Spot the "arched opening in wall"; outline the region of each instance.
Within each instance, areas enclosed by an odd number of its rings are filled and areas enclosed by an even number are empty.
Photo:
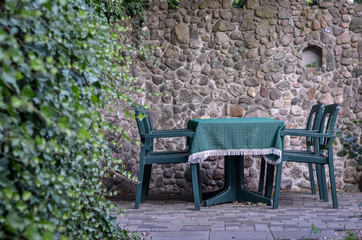
[[[309,46],[305,48],[302,52],[302,67],[309,68],[317,68],[321,67],[322,63],[322,50],[320,47],[316,46],[312,45],[314,46]]]

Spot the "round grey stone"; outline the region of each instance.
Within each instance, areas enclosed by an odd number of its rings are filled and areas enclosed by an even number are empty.
[[[270,99],[272,100],[276,100],[280,98],[281,98],[282,94],[278,89],[272,89],[269,94]]]

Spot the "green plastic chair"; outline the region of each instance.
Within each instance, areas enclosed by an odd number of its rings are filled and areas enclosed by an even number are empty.
[[[323,110],[325,105],[323,102],[319,104],[313,105],[311,109],[308,117],[307,124],[305,129],[286,129],[281,132],[286,135],[291,135],[295,132],[299,133],[306,130],[319,130],[320,121],[322,117]],[[272,186],[274,175],[274,166],[269,164],[267,166],[267,184],[265,190],[265,196],[270,198],[272,193]],[[265,167],[266,161],[262,157],[258,192],[262,195],[264,181],[265,171]],[[308,163],[309,173],[310,178],[311,190],[312,194],[316,194],[316,186],[315,188],[313,169],[312,163]],[[313,144],[313,138],[307,137],[306,140],[307,151],[312,151]],[[322,187],[320,183],[321,179],[319,174],[319,165],[316,167],[318,187]],[[321,199],[324,199],[323,195],[323,191],[319,191]]]
[[[327,189],[325,171],[325,165],[328,165],[330,178],[332,200],[333,204],[333,208],[338,208],[337,196],[334,172],[333,155],[333,141],[335,138],[334,133],[334,129],[340,105],[338,104],[333,104],[325,107],[322,116],[318,131],[314,130],[307,130],[298,132],[296,131],[291,132],[283,131],[280,133],[282,138],[287,135],[301,136],[309,138],[312,138],[314,151],[302,150],[285,150],[283,147],[282,162],[277,167],[275,190],[273,205],[274,209],[278,209],[282,171],[282,163],[287,161],[311,163],[318,166],[317,171],[320,176],[321,189],[319,190],[323,192],[323,197],[326,202],[328,201]]]
[[[154,138],[187,137],[190,144],[194,135],[194,131],[189,129],[161,130],[154,130],[151,117],[150,116],[149,111],[140,105],[134,105],[135,114],[141,140],[140,159],[139,166],[138,181],[135,204],[135,209],[138,209],[141,202],[144,202],[145,198],[148,194],[151,174],[152,164],[187,163],[189,155],[189,150],[179,151],[154,151]],[[199,170],[199,164],[191,164],[191,168],[193,191],[195,210],[200,210],[201,192]]]

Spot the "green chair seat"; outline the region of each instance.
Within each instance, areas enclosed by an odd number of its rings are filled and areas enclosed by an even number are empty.
[[[189,151],[181,151],[173,152],[169,151],[165,151],[163,152],[153,152],[145,155],[145,158],[147,158],[149,164],[154,163],[162,164],[165,163],[175,163],[188,162]]]
[[[293,159],[291,161],[295,162],[320,163],[326,164],[328,159],[328,156],[324,156],[323,154],[318,154],[316,155],[315,153],[305,150],[287,150],[282,153],[289,158],[285,160],[288,161],[289,159]],[[314,159],[310,161],[309,160],[309,159]]]

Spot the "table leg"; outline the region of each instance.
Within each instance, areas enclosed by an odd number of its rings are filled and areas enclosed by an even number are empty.
[[[260,172],[259,183],[258,192],[261,196],[262,195],[264,186],[265,176],[265,168],[266,162],[262,156],[261,161],[261,167]]]
[[[275,166],[271,164],[268,163],[267,166],[267,174],[266,181],[265,192],[264,196],[268,198],[271,198],[272,194],[273,185],[274,179],[274,174]]]
[[[225,156],[224,161],[225,161],[224,176],[225,176],[224,187],[222,191],[220,193],[213,197],[209,199],[205,200],[204,204],[207,206],[213,205],[221,203],[230,202],[236,201],[236,189],[239,189],[241,186],[240,178],[240,174],[236,174],[241,172],[241,169],[237,170],[235,169],[237,166],[237,162],[241,162],[240,157],[243,161],[243,157],[237,156]],[[239,167],[241,166],[238,163]]]
[[[243,156],[225,156],[225,186],[223,191],[210,199],[205,200],[205,206],[215,205],[216,204],[228,202],[236,202],[234,201],[243,202],[265,203],[271,205],[273,201],[269,198],[264,197],[256,193],[250,191],[244,187],[244,162]]]

